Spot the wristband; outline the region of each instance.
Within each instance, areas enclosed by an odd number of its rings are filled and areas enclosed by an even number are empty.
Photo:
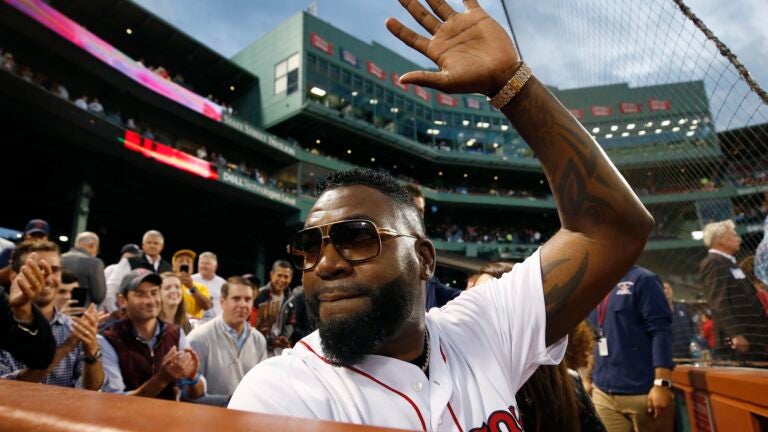
[[[496,109],[500,110],[510,102],[522,89],[533,75],[531,69],[523,62],[521,62],[520,66],[510,80],[506,84],[493,98],[489,98],[489,101]]]
[[[84,358],[85,363],[89,364],[93,364],[97,363],[102,356],[102,352],[99,348],[96,353],[92,356],[85,355]]]
[[[202,375],[199,371],[194,379],[190,379],[185,377],[180,379],[179,382],[179,386],[183,387],[184,386],[194,386],[198,384]]]

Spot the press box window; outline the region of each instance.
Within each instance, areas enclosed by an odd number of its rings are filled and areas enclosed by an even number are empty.
[[[300,63],[299,53],[295,53],[288,58],[280,62],[275,65],[275,78],[274,91],[276,95],[285,92],[287,95],[297,91],[298,89],[299,69]]]

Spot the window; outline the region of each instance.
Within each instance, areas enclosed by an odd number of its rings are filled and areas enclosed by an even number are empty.
[[[298,80],[299,74],[300,58],[298,53],[294,53],[293,55],[275,65],[275,71],[274,94],[280,94],[286,91],[286,94],[290,94],[298,90]],[[313,64],[315,60],[314,56],[309,56],[309,63]]]
[[[350,85],[351,83],[351,74],[350,72],[346,70],[342,70],[342,82],[347,85]]]
[[[329,75],[332,82],[339,82],[340,80],[340,70],[339,66],[332,64],[330,66],[330,75]]]

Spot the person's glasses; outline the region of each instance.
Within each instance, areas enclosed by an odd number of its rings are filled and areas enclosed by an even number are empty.
[[[381,253],[382,237],[401,237],[419,238],[412,235],[400,233],[388,228],[379,228],[372,221],[360,219],[335,222],[304,229],[296,233],[288,246],[288,252],[294,266],[299,270],[306,271],[314,268],[319,261],[326,239],[333,245],[338,253],[346,260],[353,263],[364,261],[377,257]]]

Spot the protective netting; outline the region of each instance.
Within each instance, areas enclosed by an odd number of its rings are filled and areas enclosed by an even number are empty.
[[[511,23],[521,44],[521,52],[534,67],[541,54],[531,52],[538,46],[557,47],[559,58],[550,60],[567,70],[560,82],[546,81],[559,89],[558,96],[594,135],[657,219],[654,234],[639,264],[659,274],[674,290],[674,328],[676,357],[698,357],[699,349],[711,351],[716,361],[765,361],[768,347],[768,305],[759,301],[765,286],[768,267],[768,243],[760,249],[753,268],[748,266],[768,230],[766,215],[768,179],[768,97],[729,50],[681,0],[605,0],[571,1],[545,0],[534,9],[548,24],[546,29],[530,27],[530,17],[507,4]],[[724,256],[709,253],[702,240],[705,224],[731,219],[743,241],[734,254],[737,265]],[[739,347],[745,346],[742,338],[748,342],[743,354],[731,347],[731,339]],[[715,238],[719,245],[727,242],[727,233]],[[714,330],[706,323],[708,315],[714,321]]]

